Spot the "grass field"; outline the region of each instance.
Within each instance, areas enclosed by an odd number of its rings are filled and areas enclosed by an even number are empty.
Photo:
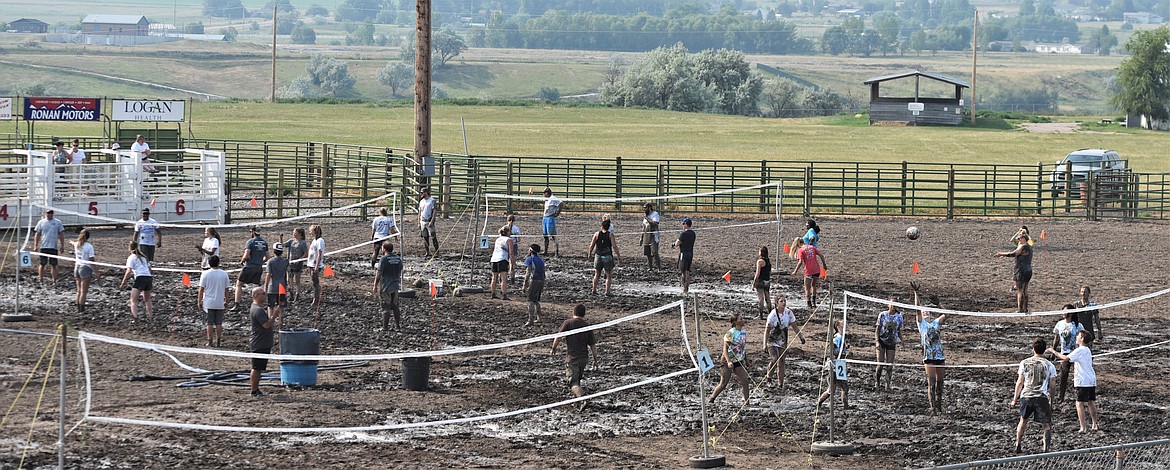
[[[1022,131],[985,128],[909,127],[866,127],[864,117],[843,116],[805,119],[769,119],[631,109],[553,106],[506,107],[437,105],[432,112],[433,151],[463,153],[460,118],[466,121],[468,144],[473,155],[523,155],[649,159],[657,161],[682,160],[757,161],[761,159],[784,160],[974,163],[1051,164],[1076,148],[1101,147],[1116,149],[1140,172],[1168,172],[1170,164],[1164,156],[1166,133],[1109,128],[1098,131],[1061,134],[1035,134]],[[387,107],[368,105],[272,104],[248,102],[196,102],[191,130],[196,137],[245,140],[315,141],[413,148],[413,108],[406,105]],[[78,135],[101,135],[100,126],[39,123],[36,129],[39,134]]]

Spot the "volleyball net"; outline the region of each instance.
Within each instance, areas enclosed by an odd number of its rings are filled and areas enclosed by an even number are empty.
[[[698,366],[693,359],[665,358],[667,363],[678,363],[678,370],[662,374],[659,361],[646,361],[645,367],[616,366],[627,363],[638,351],[615,349],[614,342],[634,341],[640,333],[629,330],[661,324],[663,319],[651,320],[675,312],[679,315],[678,340],[691,350],[687,337],[685,301],[677,301],[655,308],[578,329],[489,344],[437,348],[433,350],[377,354],[306,355],[261,354],[185,347],[133,340],[86,332],[77,334],[84,379],[83,416],[79,422],[226,432],[301,433],[347,433],[398,430],[477,423],[534,413],[662,383],[697,372]],[[448,356],[451,363],[468,362],[472,368],[486,361],[516,359],[527,367],[498,374],[444,374],[450,389],[484,390],[486,386],[515,387],[517,383],[532,386],[550,381],[537,378],[541,374],[562,375],[563,371],[560,355],[549,361],[544,348],[555,339],[589,331],[606,336],[606,353],[600,358],[611,372],[593,372],[584,381],[597,391],[583,396],[547,402],[536,402],[544,393],[523,393],[535,397],[531,405],[513,409],[481,411],[482,403],[468,402],[469,409],[453,412],[448,409],[414,410],[397,414],[369,411],[367,422],[346,426],[277,425],[270,418],[265,426],[260,422],[224,424],[197,420],[215,413],[223,397],[192,392],[196,385],[243,385],[247,383],[247,371],[230,372],[228,364],[239,365],[253,358],[281,361],[321,361],[323,371],[330,370],[332,364],[339,368],[411,358]],[[185,381],[174,387],[155,387],[150,393],[160,404],[186,400],[191,409],[181,414],[196,419],[180,420],[159,418],[151,405],[137,402],[133,395],[117,393],[121,387],[137,386],[116,377],[117,362],[127,355],[126,348],[156,352],[164,357],[153,368],[181,368],[180,374],[161,376],[172,381]],[[367,383],[344,385],[345,390],[354,393],[388,393]],[[279,379],[279,374],[265,374],[265,383]],[[557,392],[568,394],[568,386],[557,384]],[[533,375],[526,378],[507,378],[509,374]],[[537,354],[529,349],[532,345],[541,345]],[[224,366],[224,370],[213,370],[216,364]],[[136,368],[152,367],[139,363]],[[168,359],[174,366],[164,366]]]

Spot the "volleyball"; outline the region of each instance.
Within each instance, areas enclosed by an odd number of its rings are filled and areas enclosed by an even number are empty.
[[[906,237],[911,240],[916,240],[919,236],[919,230],[916,226],[912,226],[907,229],[906,233]]]

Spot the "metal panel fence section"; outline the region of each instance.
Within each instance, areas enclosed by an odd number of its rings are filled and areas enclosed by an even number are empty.
[[[1170,467],[1170,439],[1124,444],[1041,454],[1020,456],[931,467],[923,469],[949,470],[983,468],[993,469],[1056,470],[1142,469],[1164,469]]]

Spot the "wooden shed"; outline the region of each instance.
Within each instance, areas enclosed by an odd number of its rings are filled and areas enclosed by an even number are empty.
[[[9,29],[16,32],[25,33],[48,33],[48,24],[40,20],[27,18],[20,18],[9,23]]]
[[[937,74],[915,70],[871,78],[863,83],[870,86],[870,95],[869,122],[904,122],[910,125],[960,125],[963,121],[963,88],[971,88],[967,83]],[[887,81],[913,78],[913,97],[886,97],[881,95],[881,84]],[[953,97],[920,97],[921,80],[925,78],[953,86]]]
[[[124,36],[146,36],[149,32],[149,22],[145,16],[139,15],[110,15],[92,14],[86,16],[82,21],[82,33]]]

